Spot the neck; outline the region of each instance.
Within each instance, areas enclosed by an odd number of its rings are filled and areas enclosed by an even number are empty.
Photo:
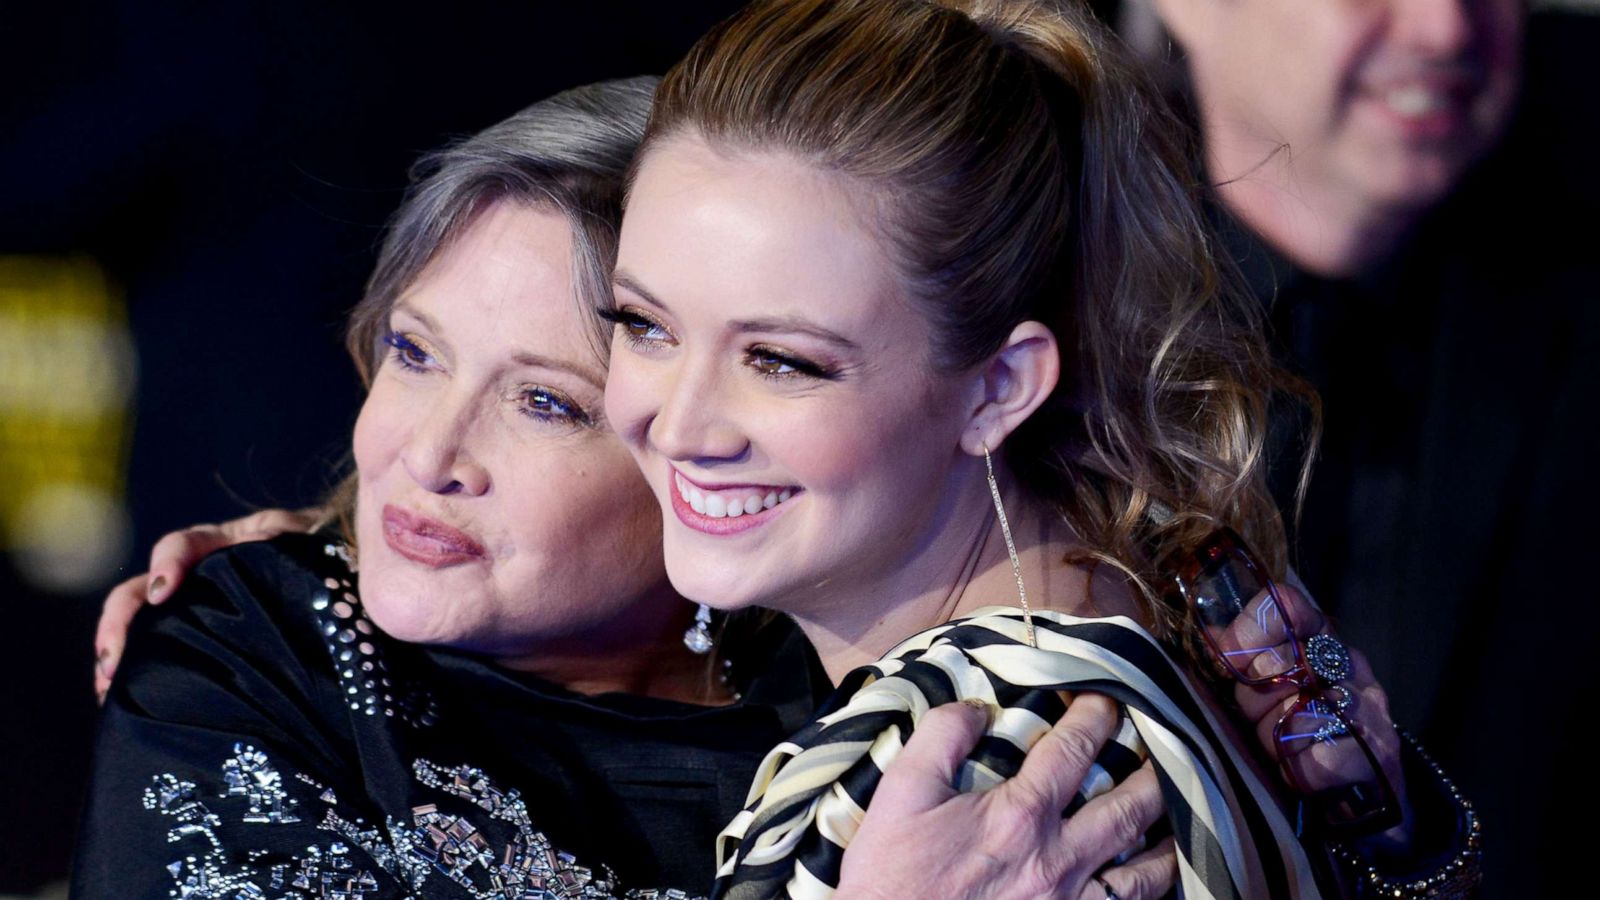
[[[946,524],[922,542],[913,557],[898,564],[888,560],[879,576],[826,586],[830,596],[795,605],[808,611],[794,617],[818,653],[828,675],[836,683],[852,669],[877,661],[898,643],[919,632],[990,606],[1020,606],[1016,579],[980,463],[939,518]],[[1063,562],[1081,548],[1065,522],[1009,485],[1003,494],[1030,607],[1083,615],[1137,614],[1130,595],[1101,578],[1092,579],[1086,569]],[[861,598],[875,598],[882,602],[863,603]]]
[[[628,607],[622,613],[580,635],[565,636],[535,650],[495,657],[496,663],[510,669],[527,672],[579,694],[590,696],[608,693],[622,693],[706,705],[720,705],[733,701],[729,690],[716,675],[717,659],[692,653],[684,645],[682,635],[692,623],[694,605],[665,586]]]
[[[1331,178],[1320,178],[1313,164],[1297,165],[1292,148],[1207,117],[1205,132],[1207,161],[1212,183],[1231,214],[1299,268],[1324,277],[1349,277],[1359,275],[1381,262],[1415,224],[1424,210],[1377,203]]]

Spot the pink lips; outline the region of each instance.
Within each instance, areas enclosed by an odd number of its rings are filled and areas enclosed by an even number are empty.
[[[434,519],[390,505],[384,505],[382,517],[382,529],[386,544],[397,553],[414,562],[433,568],[442,568],[485,558],[488,554],[484,547],[465,532]]]
[[[690,528],[705,534],[723,536],[741,533],[762,525],[780,513],[791,500],[758,512],[734,517],[711,517],[695,511],[681,495],[674,481],[680,476],[701,489],[710,491],[738,488],[756,488],[771,489],[755,485],[725,485],[718,488],[692,481],[669,465],[667,490],[671,498],[673,510],[681,521]]]

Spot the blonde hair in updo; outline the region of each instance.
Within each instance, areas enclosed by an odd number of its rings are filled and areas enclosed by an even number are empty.
[[[642,151],[674,133],[698,133],[714,144],[791,154],[864,190],[907,294],[935,325],[934,363],[947,371],[964,371],[991,358],[1019,322],[1038,319],[1054,330],[1065,357],[1058,391],[1006,442],[1005,461],[1027,490],[1055,506],[1096,559],[1121,569],[1142,592],[1158,630],[1170,639],[1185,633],[1181,612],[1160,602],[1155,562],[1171,550],[1191,545],[1220,521],[1239,530],[1278,574],[1285,564],[1285,532],[1263,477],[1269,406],[1275,394],[1302,390],[1274,366],[1260,329],[1258,307],[1218,260],[1211,228],[1202,211],[1190,138],[1132,65],[1111,33],[1078,7],[1023,0],[757,0],[703,37],[660,86]]]

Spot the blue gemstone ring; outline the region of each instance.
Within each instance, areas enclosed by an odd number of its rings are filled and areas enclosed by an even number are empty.
[[[1353,668],[1350,653],[1342,642],[1331,635],[1318,633],[1307,639],[1304,646],[1306,663],[1309,669],[1324,682],[1330,685],[1340,683],[1352,674]]]

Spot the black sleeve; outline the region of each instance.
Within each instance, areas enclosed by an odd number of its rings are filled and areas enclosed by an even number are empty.
[[[74,869],[73,897],[232,898],[303,896],[401,897],[408,893],[381,865],[338,831],[338,822],[359,821],[365,790],[345,708],[315,621],[294,601],[316,582],[272,543],[236,547],[205,559],[168,603],[140,613],[102,713],[86,810]]]

